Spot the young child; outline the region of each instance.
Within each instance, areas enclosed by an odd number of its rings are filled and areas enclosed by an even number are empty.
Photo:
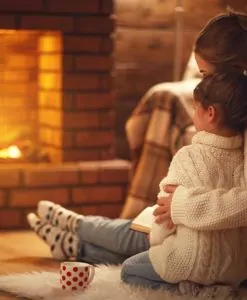
[[[243,138],[242,135],[247,123],[247,76],[239,72],[230,71],[226,73],[218,73],[205,77],[194,90],[194,113],[193,122],[197,131],[190,145],[179,150],[172,160],[167,176],[161,181],[161,187],[170,184],[179,185],[189,188],[205,187],[214,189],[221,188],[228,190],[234,187],[240,187],[247,188],[244,173]],[[131,257],[124,262],[122,270],[122,278],[126,283],[155,288],[163,287],[167,288],[168,283],[177,283],[181,281],[191,281],[199,284],[208,285],[218,283],[238,286],[247,276],[247,268],[246,264],[247,254],[247,228],[238,228],[226,230],[205,231],[195,230],[187,227],[175,221],[177,226],[173,232],[167,230],[165,226],[154,224],[150,237],[151,246],[149,250]],[[200,220],[200,210],[193,216]],[[176,201],[176,209],[179,210],[179,201]],[[214,205],[209,209],[214,210]]]

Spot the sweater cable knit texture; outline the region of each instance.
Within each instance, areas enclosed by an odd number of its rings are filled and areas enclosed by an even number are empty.
[[[200,211],[204,210],[204,204],[209,211],[208,215],[217,208],[220,217],[220,205],[210,207],[206,205],[207,198],[200,202],[201,207],[190,213],[189,218],[183,214],[183,209],[179,207],[183,198],[189,196],[182,193],[188,188],[211,190],[215,189],[230,190],[234,188],[246,189],[244,173],[243,144],[243,139],[240,135],[233,137],[223,137],[202,131],[195,134],[192,140],[192,144],[179,150],[172,160],[167,176],[163,179],[160,185],[161,189],[168,184],[180,185],[174,195],[175,201],[172,202],[172,218],[176,226],[174,231],[167,231],[164,226],[153,225],[151,236],[151,247],[149,251],[150,259],[157,273],[166,281],[174,283],[184,280],[205,284],[219,283],[238,284],[247,277],[247,268],[246,264],[247,254],[247,228],[235,228],[227,231],[226,228],[231,228],[223,216],[222,228],[210,228],[210,224],[202,220],[202,228],[200,228]],[[237,193],[230,195],[235,197],[237,206],[239,202]],[[189,199],[184,210],[188,210]],[[247,218],[246,209],[242,217]],[[196,224],[195,228],[189,224]],[[197,201],[195,197],[192,201]]]

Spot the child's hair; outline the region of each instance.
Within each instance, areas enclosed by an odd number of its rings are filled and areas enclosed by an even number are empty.
[[[206,76],[197,86],[194,91],[194,99],[201,104],[204,109],[207,109],[210,105],[214,106],[220,117],[220,126],[228,128],[241,133],[246,128],[247,122],[247,76],[241,73],[237,72],[229,72],[225,73],[221,72]]]
[[[194,51],[202,57],[206,61],[215,66],[216,71],[227,70],[234,68],[239,68],[241,64],[247,65],[247,14],[231,11],[217,16],[209,21],[200,32],[195,42]]]

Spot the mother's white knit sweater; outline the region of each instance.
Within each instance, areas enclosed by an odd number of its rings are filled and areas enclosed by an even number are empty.
[[[174,283],[183,280],[189,280],[200,283],[209,284],[217,282],[234,284],[238,284],[247,277],[247,228],[239,228],[228,230],[218,230],[210,231],[196,230],[180,224],[176,226],[176,231],[169,235],[165,234],[161,239],[156,235],[160,235],[160,231],[154,226],[151,237],[151,247],[149,251],[150,259],[155,270],[165,281]],[[191,145],[182,148],[174,157],[170,166],[167,177],[162,181],[162,185],[172,184],[179,185],[185,188],[193,188],[202,187],[214,189],[221,188],[229,190],[234,187],[246,188],[244,173],[243,144],[243,140],[241,136],[227,138],[204,132],[197,132],[193,138]],[[176,198],[176,206],[179,207],[179,200]],[[184,197],[183,196],[180,189],[180,197]],[[214,207],[206,207],[209,209],[214,209]],[[159,245],[156,241],[160,241]]]

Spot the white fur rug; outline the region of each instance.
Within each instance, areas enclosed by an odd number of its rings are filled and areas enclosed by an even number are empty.
[[[134,288],[121,282],[120,277],[120,267],[112,266],[100,266],[96,268],[95,277],[89,289],[85,292],[69,293],[62,291],[59,287],[59,274],[54,272],[35,272],[31,273],[15,274],[0,276],[0,290],[9,292],[15,295],[25,297],[31,299],[60,300],[77,300],[81,299],[104,300],[124,300],[128,299],[135,300],[191,300],[195,298],[190,295],[179,296],[166,291],[158,291]],[[224,295],[224,291],[219,292],[214,299],[247,299],[247,293],[240,298],[234,298]],[[196,298],[197,300],[206,299],[212,299],[208,293],[200,293]]]

